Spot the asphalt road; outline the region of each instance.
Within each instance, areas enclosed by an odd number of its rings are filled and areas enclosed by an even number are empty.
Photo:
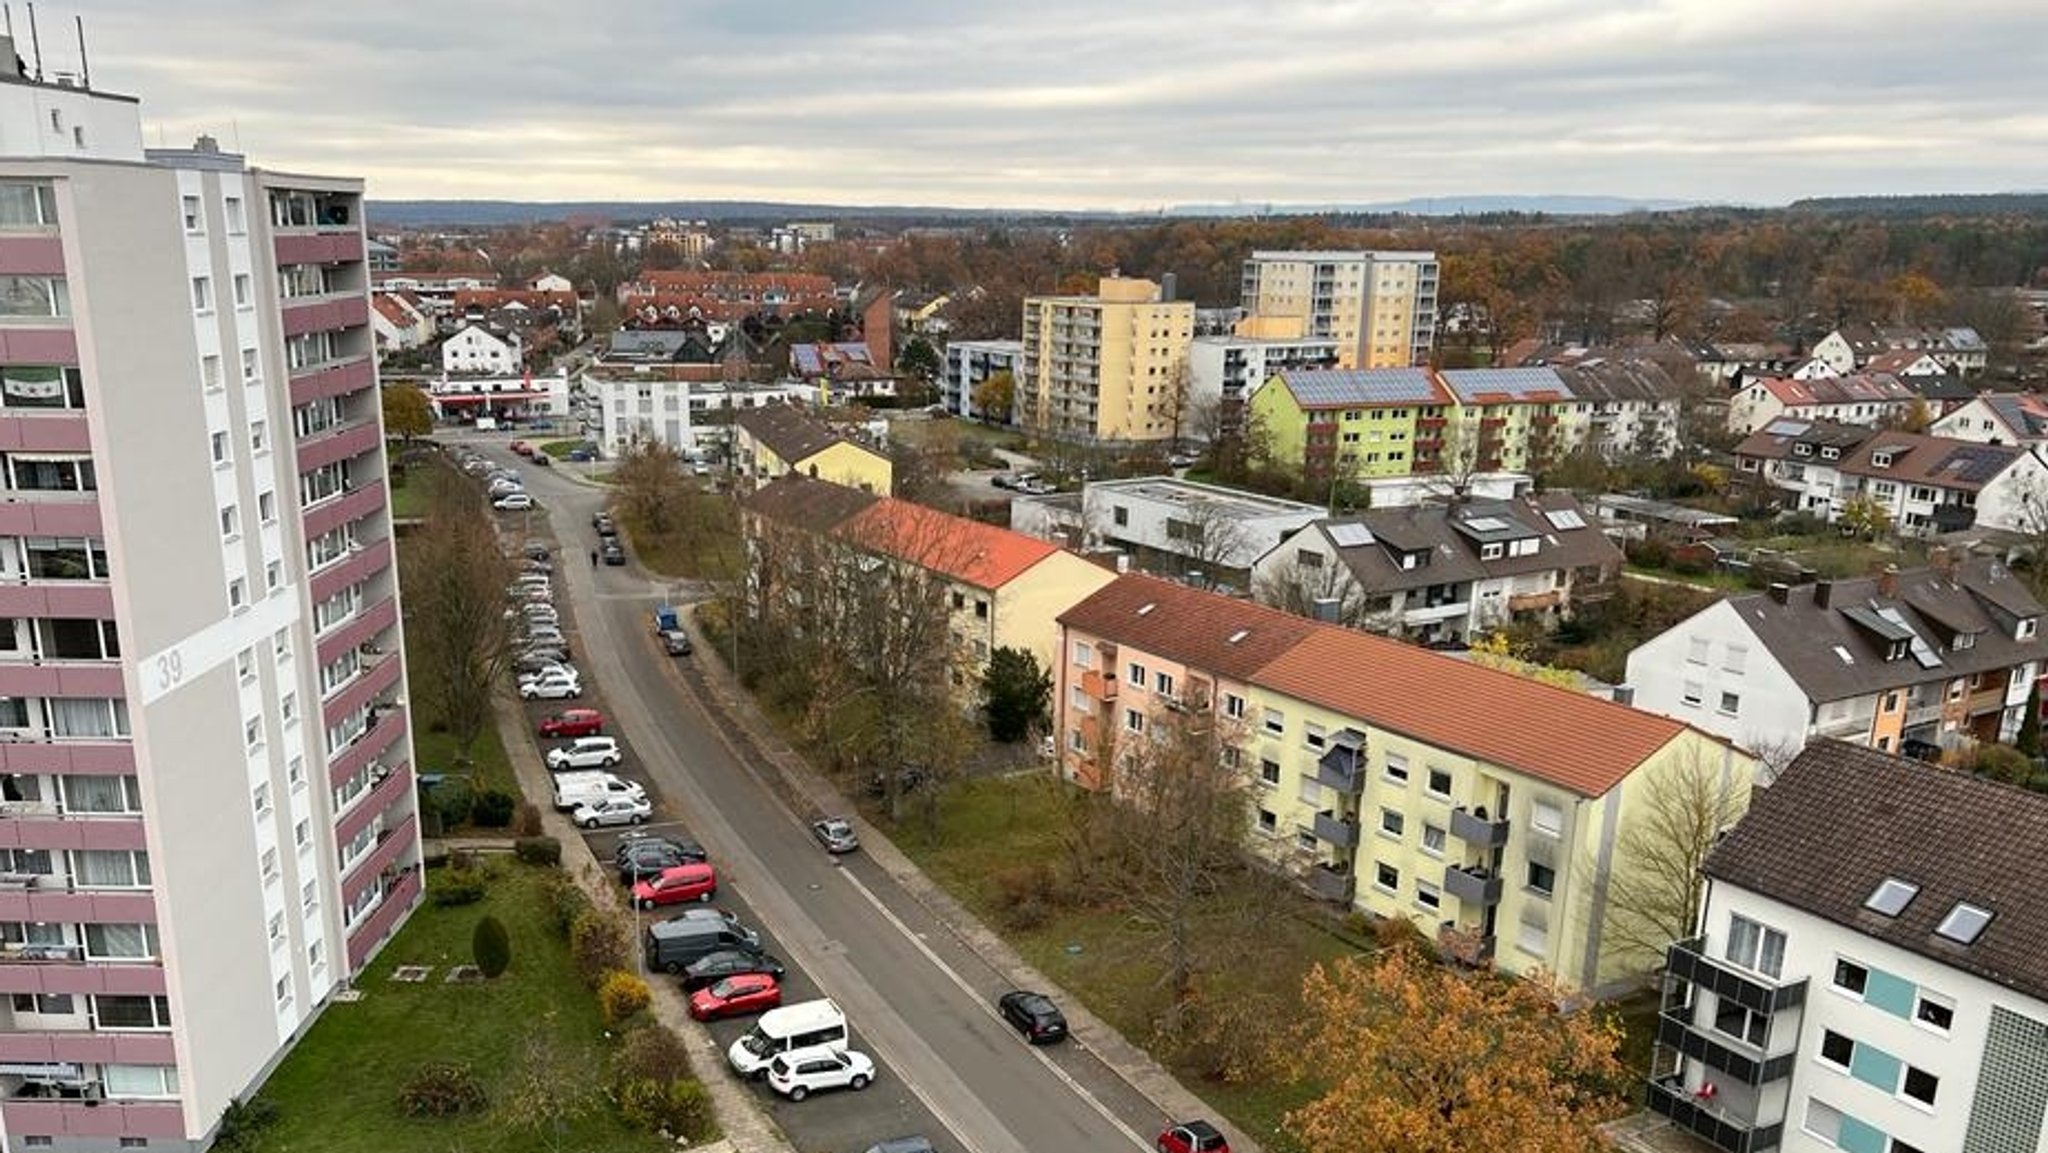
[[[529,490],[546,511],[560,545],[560,580],[576,612],[578,665],[600,690],[615,732],[630,744],[625,774],[647,782],[659,799],[658,820],[677,822],[706,847],[721,873],[721,904],[745,905],[748,920],[773,939],[775,953],[800,972],[791,1000],[813,987],[840,1003],[862,1048],[885,1068],[866,1092],[825,1095],[799,1104],[775,1101],[776,1116],[804,1148],[856,1152],[873,1141],[918,1130],[922,1110],[937,1118],[946,1134],[924,1130],[948,1153],[1100,1153],[1147,1148],[1165,1117],[1078,1043],[1033,1049],[995,1015],[992,1002],[1008,983],[863,853],[833,860],[810,839],[806,814],[791,812],[768,783],[769,770],[752,765],[745,740],[716,709],[693,666],[663,655],[652,639],[649,612],[661,589],[634,566],[591,568],[583,559],[594,540],[588,523],[602,497],[598,491],[522,463]],[[501,444],[479,440],[498,459],[511,460]],[[738,1026],[724,1025],[719,1036],[737,1035]]]

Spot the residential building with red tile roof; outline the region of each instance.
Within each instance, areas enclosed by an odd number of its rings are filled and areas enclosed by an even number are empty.
[[[1746,435],[1781,417],[1871,425],[1902,419],[1918,404],[1926,403],[1920,393],[1889,374],[1865,373],[1855,375],[1798,379],[1791,377],[1766,377],[1746,381],[1729,399],[1729,430]]]
[[[1063,775],[1087,787],[1115,789],[1120,753],[1149,732],[1191,716],[1218,727],[1227,763],[1242,767],[1247,784],[1250,845],[1319,896],[1376,916],[1405,918],[1456,955],[1517,973],[1545,969],[1583,990],[1607,994],[1638,982],[1658,961],[1654,952],[1619,944],[1609,934],[1609,875],[1631,864],[1619,858],[1631,828],[1650,819],[1657,796],[1680,776],[1698,774],[1745,803],[1757,762],[1742,750],[1689,724],[1383,638],[1145,576],[1125,575],[1062,615],[1053,697]]]
[[[423,347],[432,342],[436,335],[436,324],[427,310],[408,299],[407,293],[379,292],[371,296],[372,313],[371,323],[378,351],[404,351]]]

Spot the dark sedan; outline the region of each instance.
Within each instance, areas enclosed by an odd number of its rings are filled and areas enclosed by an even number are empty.
[[[1040,993],[1013,989],[998,998],[997,1005],[1004,1019],[1022,1033],[1031,1044],[1048,1044],[1064,1039],[1069,1031],[1064,1016],[1051,999]]]
[[[657,876],[665,870],[681,864],[700,863],[708,859],[708,855],[702,847],[692,842],[664,838],[644,837],[622,840],[615,854],[615,863],[621,883],[631,885],[640,880]]]
[[[772,955],[737,949],[713,952],[691,963],[684,969],[681,979],[684,990],[689,991],[705,988],[725,978],[743,974],[764,974],[780,979],[785,975],[785,965]]]

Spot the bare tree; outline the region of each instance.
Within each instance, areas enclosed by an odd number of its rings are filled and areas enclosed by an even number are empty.
[[[598,1108],[601,1102],[589,1070],[579,1067],[556,1038],[552,1022],[544,1020],[529,1027],[508,1083],[497,1102],[496,1113],[511,1128],[531,1133],[550,1152],[567,1149],[569,1127]]]
[[[1328,620],[1354,628],[1367,628],[1372,622],[1367,593],[1340,558],[1325,556],[1320,564],[1308,564],[1298,557],[1274,568],[1264,577],[1254,580],[1253,595],[1260,603],[1302,616]]]
[[[1180,507],[1180,516],[1169,516],[1165,527],[1168,537],[1175,542],[1174,551],[1187,561],[1191,572],[1198,572],[1207,579],[1215,580],[1219,572],[1242,572],[1250,566],[1240,563],[1241,556],[1253,543],[1242,522],[1232,517],[1223,502],[1196,496]]]
[[[1427,474],[1429,487],[1439,496],[1448,499],[1462,499],[1470,495],[1472,479],[1482,470],[1479,437],[1476,424],[1463,420],[1456,409],[1444,409],[1445,422],[1440,432],[1440,443]]]
[[[411,686],[431,715],[447,727],[465,756],[489,720],[495,692],[508,668],[515,628],[506,611],[506,590],[513,577],[513,566],[501,551],[489,518],[479,514],[483,496],[474,481],[443,466],[427,472],[430,488],[425,525],[408,540],[400,555],[407,635],[417,660],[411,670]]]
[[[1645,790],[1634,820],[1621,831],[1609,870],[1605,937],[1618,948],[1650,957],[1659,956],[1670,943],[1695,933],[1702,900],[1700,865],[1723,832],[1739,819],[1749,805],[1750,780],[1739,769],[1747,757],[1731,748],[1718,757],[1704,749],[1679,757],[1629,787]],[[1582,870],[1590,884],[1594,867],[1589,861]]]
[[[1180,452],[1183,437],[1193,422],[1195,399],[1192,393],[1192,374],[1188,361],[1184,358],[1174,363],[1163,385],[1164,392],[1156,409],[1168,426],[1170,437],[1170,451]]]

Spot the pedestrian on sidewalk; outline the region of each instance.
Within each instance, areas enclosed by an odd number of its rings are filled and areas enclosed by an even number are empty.
[[[592,548],[589,552],[590,563],[593,569],[597,567],[599,560],[599,552],[596,548]]]

